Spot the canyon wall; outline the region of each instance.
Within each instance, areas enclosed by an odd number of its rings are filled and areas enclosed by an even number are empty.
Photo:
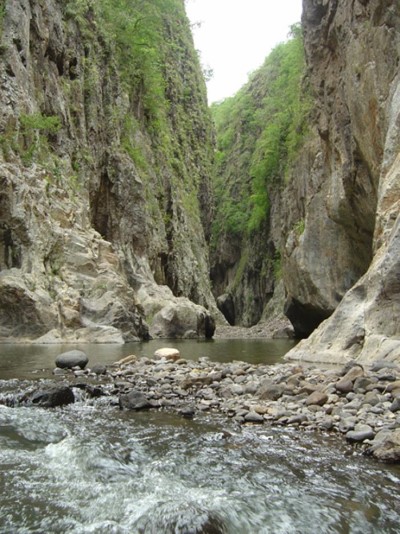
[[[210,337],[214,330],[213,314],[218,314],[210,288],[207,241],[212,217],[209,179],[213,150],[213,129],[207,106],[205,86],[182,0],[133,1],[49,0],[8,0],[1,3],[0,94],[0,336],[2,340],[46,342],[70,341],[119,342],[156,337]]]
[[[303,0],[302,28],[305,58],[300,91],[310,104],[307,111],[307,126],[292,162],[287,158],[288,144],[287,130],[282,129],[279,140],[287,163],[276,168],[272,177],[264,171],[263,182],[268,199],[267,215],[256,228],[226,231],[228,239],[217,238],[211,271],[216,295],[223,311],[228,301],[235,307],[237,324],[267,323],[279,308],[290,320],[296,336],[304,339],[288,354],[288,358],[335,362],[357,359],[364,361],[379,358],[400,360],[399,293],[399,225],[400,151],[399,124],[400,4],[392,0],[351,1]],[[220,147],[229,146],[222,166],[216,172],[225,179],[235,210],[243,213],[250,205],[240,204],[241,199],[255,197],[254,185],[258,175],[244,168],[259,150],[258,140],[275,120],[277,98],[270,104],[277,75],[284,79],[285,65],[275,51],[274,62],[266,64],[253,75],[232,104],[221,104],[239,110],[226,123],[218,122],[222,108],[215,112]],[[245,142],[254,133],[255,123],[259,129],[251,146]],[[223,199],[216,209],[225,209]],[[292,57],[289,64],[292,71],[295,64]],[[264,115],[264,127],[258,119]]]
[[[303,341],[290,353],[288,357],[332,361],[342,361],[353,357],[363,361],[379,358],[400,359],[400,330],[398,319],[400,310],[399,277],[400,129],[400,77],[399,73],[400,51],[400,5],[393,1],[320,2],[308,0],[304,2],[303,22],[309,75],[316,101],[315,116],[319,147],[310,170],[310,181],[319,176],[318,188],[307,199],[305,230],[300,243],[291,248],[289,239],[286,244],[287,266],[285,279],[289,295],[296,301],[289,313],[299,304],[304,305],[326,299],[333,314],[308,339]],[[338,291],[335,305],[333,291]],[[332,283],[336,276],[341,282]]]

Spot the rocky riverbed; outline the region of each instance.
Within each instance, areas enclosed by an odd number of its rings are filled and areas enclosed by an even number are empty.
[[[213,362],[206,358],[190,361],[180,357],[179,352],[173,349],[154,358],[129,356],[111,366],[94,365],[89,369],[82,354],[76,354],[78,365],[73,366],[74,361],[67,358],[68,364],[64,366],[62,358],[57,358],[58,367],[54,370],[54,379],[31,384],[21,393],[4,393],[0,403],[10,406],[31,405],[55,407],[84,398],[91,402],[99,402],[128,410],[169,410],[191,418],[202,412],[223,414],[238,424],[264,424],[296,426],[300,429],[339,433],[353,446],[361,447],[363,451],[381,461],[400,463],[400,367],[390,362],[377,362],[367,369],[352,361],[341,369],[319,369],[296,364],[258,365],[235,361],[229,364]]]

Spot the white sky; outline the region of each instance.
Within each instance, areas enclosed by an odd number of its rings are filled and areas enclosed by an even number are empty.
[[[292,24],[300,21],[302,0],[186,0],[186,10],[191,23],[201,22],[201,27],[192,29],[196,47],[201,53],[201,60],[203,67],[211,67],[214,72],[213,78],[207,83],[209,103],[221,100],[236,93],[247,81],[249,73],[261,66],[264,60],[274,46],[279,43],[286,40]]]

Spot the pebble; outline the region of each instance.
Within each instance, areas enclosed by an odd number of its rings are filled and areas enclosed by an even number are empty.
[[[110,401],[114,406],[116,397],[123,409],[157,409],[174,411],[184,417],[191,418],[200,412],[221,413],[239,423],[290,425],[315,430],[337,432],[345,437],[348,443],[361,444],[375,456],[375,448],[383,458],[382,447],[366,448],[375,444],[375,436],[384,432],[395,433],[400,429],[400,367],[379,363],[376,371],[352,364],[340,370],[326,370],[286,363],[271,365],[246,363],[236,361],[230,364],[214,362],[202,357],[197,361],[186,360],[180,356],[176,361],[166,358],[164,354],[161,359],[139,358],[131,357],[130,361],[121,361],[117,367],[108,367],[103,374],[96,376],[93,372],[86,376],[80,368],[75,371],[79,377],[97,385],[101,390],[103,395],[110,396]],[[397,458],[397,444],[391,449],[390,458]],[[62,379],[69,376],[74,379],[73,371],[63,371]]]

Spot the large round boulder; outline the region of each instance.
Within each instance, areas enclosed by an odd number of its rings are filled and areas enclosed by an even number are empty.
[[[74,367],[79,367],[82,369],[84,369],[89,361],[87,355],[83,351],[77,350],[72,350],[59,354],[56,358],[55,363],[57,367],[65,369],[71,369]]]
[[[150,328],[150,332],[153,337],[160,338],[181,338],[190,337],[211,339],[214,334],[215,328],[215,321],[208,310],[185,299],[176,299],[176,301],[170,303],[163,307],[154,317]]]

